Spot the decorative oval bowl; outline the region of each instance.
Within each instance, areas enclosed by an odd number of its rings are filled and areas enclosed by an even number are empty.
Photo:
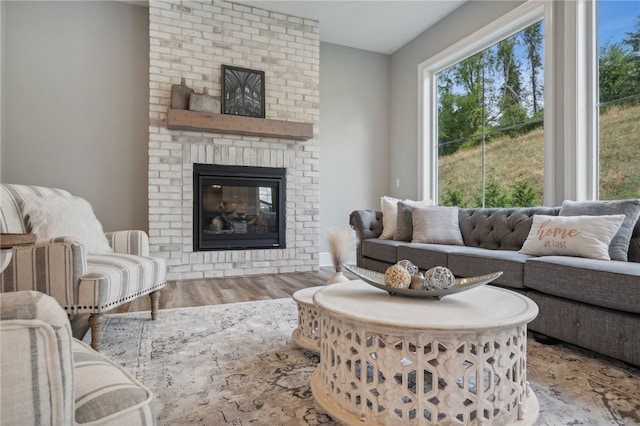
[[[456,278],[454,284],[446,289],[430,290],[402,289],[384,285],[384,274],[348,264],[342,264],[346,269],[351,272],[363,281],[375,287],[386,291],[391,295],[399,295],[411,297],[426,298],[434,298],[439,299],[445,296],[465,291],[488,283],[500,277],[504,272],[501,271],[489,274],[472,277],[462,278]]]

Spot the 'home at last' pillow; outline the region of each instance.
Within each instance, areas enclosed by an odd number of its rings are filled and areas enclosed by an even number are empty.
[[[551,255],[564,256],[573,256],[605,260],[610,260],[609,251],[609,244],[621,225],[625,217],[624,215],[584,216],[556,216],[534,215],[531,230],[520,251],[522,253],[537,256]]]
[[[23,199],[22,212],[23,216],[27,216],[32,231],[38,239],[47,239],[59,237],[72,237],[84,245],[86,252],[96,254],[113,252],[104,234],[102,226],[96,217],[89,202],[79,197],[42,197],[30,196]]]

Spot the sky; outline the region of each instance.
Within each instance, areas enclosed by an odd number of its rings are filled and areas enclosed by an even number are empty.
[[[627,37],[626,32],[634,32],[640,13],[640,0],[598,0],[598,43],[600,47],[607,44],[617,43]]]

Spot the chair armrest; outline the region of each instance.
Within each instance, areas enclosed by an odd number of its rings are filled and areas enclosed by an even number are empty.
[[[72,331],[66,315],[55,299],[42,293],[31,291],[0,293],[0,377],[0,393],[2,397],[2,424],[50,424],[69,425],[74,423],[74,377],[72,343]]]
[[[136,230],[126,230],[124,231],[106,232],[105,234],[110,245],[116,253],[130,254],[148,257],[149,255],[149,240],[148,236],[144,231]]]
[[[74,313],[77,296],[77,288],[82,277],[86,274],[87,264],[84,246],[74,239],[67,237],[56,237],[58,238],[36,240],[35,245],[17,247],[13,249],[12,259],[8,266],[0,275],[0,292],[10,292],[26,290],[42,291],[51,296],[69,313]]]

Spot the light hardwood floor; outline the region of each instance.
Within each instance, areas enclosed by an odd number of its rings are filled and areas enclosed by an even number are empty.
[[[160,293],[159,310],[165,309],[241,302],[274,299],[290,297],[296,291],[303,288],[314,286],[324,285],[334,271],[332,267],[323,267],[317,272],[263,275],[240,277],[177,281],[168,282]],[[108,312],[108,314],[143,311],[150,311],[150,299],[147,295],[120,306]],[[88,315],[77,316],[71,321],[74,337],[83,336],[88,329]],[[352,275],[344,274],[354,279]]]
[[[297,290],[312,286],[324,285],[333,272],[333,268],[320,268],[319,272],[265,275],[180,281],[169,282],[161,291],[159,306],[160,309],[187,307],[283,298],[289,297]],[[132,302],[122,305],[109,313],[116,313],[151,310],[149,297],[140,297]]]

